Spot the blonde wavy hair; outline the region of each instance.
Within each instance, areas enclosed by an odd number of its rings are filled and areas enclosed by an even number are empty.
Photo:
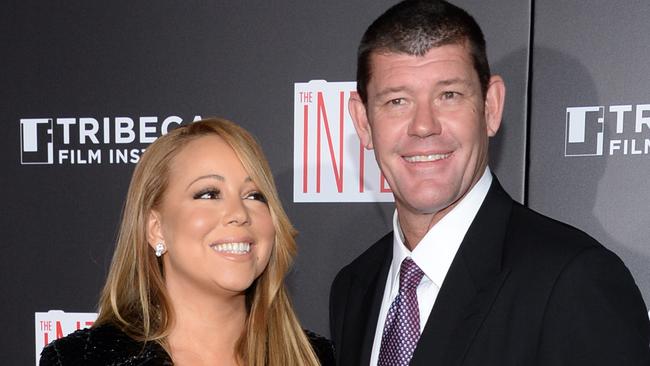
[[[147,148],[134,170],[123,211],[117,244],[108,275],[99,303],[99,315],[95,325],[114,324],[135,339],[141,341],[154,341],[169,349],[166,341],[173,318],[173,313],[167,292],[161,263],[146,240],[146,220],[150,211],[159,205],[168,183],[170,163],[182,148],[195,139],[207,135],[218,135],[231,146],[261,193],[266,197],[275,230],[275,244],[267,267],[248,290],[246,296],[248,311],[245,330],[238,341],[236,352],[242,362],[249,366],[319,365],[317,358],[293,310],[284,284],[284,280],[296,253],[295,232],[280,202],[269,165],[257,141],[243,128],[227,120],[213,118],[199,121],[178,128],[159,138]]]

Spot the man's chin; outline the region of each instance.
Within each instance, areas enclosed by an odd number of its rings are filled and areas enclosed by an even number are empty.
[[[438,200],[432,200],[430,196],[419,199],[412,198],[408,201],[404,201],[400,204],[396,203],[398,209],[398,213],[401,211],[407,211],[411,214],[420,215],[436,215],[450,210],[454,204],[454,200],[446,200],[442,199]]]

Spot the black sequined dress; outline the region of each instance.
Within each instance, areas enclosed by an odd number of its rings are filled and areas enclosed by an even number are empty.
[[[41,353],[40,366],[71,366],[75,365],[94,366],[169,366],[173,365],[171,358],[157,342],[137,342],[116,327],[111,325],[100,326],[76,331],[67,336],[52,342],[45,347]],[[309,340],[323,366],[335,366],[332,342],[310,331],[306,331]]]

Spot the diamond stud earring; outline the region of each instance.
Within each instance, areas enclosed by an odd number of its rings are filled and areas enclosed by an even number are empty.
[[[164,243],[160,242],[161,243],[156,244],[155,251],[155,255],[158,257],[160,257],[165,253],[166,249]]]

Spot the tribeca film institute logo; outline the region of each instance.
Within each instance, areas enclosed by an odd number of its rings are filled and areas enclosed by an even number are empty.
[[[393,196],[375,161],[373,152],[365,149],[361,144],[356,134],[353,123],[348,112],[348,100],[351,94],[356,92],[356,82],[329,82],[322,80],[313,80],[308,83],[294,83],[294,202],[393,202]]]
[[[630,105],[595,106],[573,107],[566,108],[565,156],[589,156],[650,155],[650,104]]]
[[[63,165],[108,164],[122,164],[137,163],[146,146],[162,135],[184,123],[182,117],[174,116],[161,118],[155,117],[133,117],[97,118],[84,117],[76,118],[24,118],[20,120],[21,164],[26,165],[40,164]],[[201,116],[194,116],[193,121],[200,120]]]

